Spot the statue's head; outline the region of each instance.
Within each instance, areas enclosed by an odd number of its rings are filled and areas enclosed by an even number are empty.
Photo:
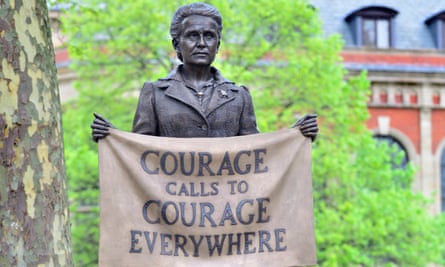
[[[183,32],[183,23],[185,19],[191,16],[202,16],[207,17],[211,19],[217,24],[218,44],[219,48],[219,41],[221,37],[222,27],[222,19],[221,15],[218,10],[214,7],[208,4],[204,3],[193,3],[191,4],[182,6],[178,8],[173,17],[170,28],[170,34],[172,38],[172,44],[176,51],[179,60],[184,61],[181,52],[176,48],[178,47],[181,35]]]

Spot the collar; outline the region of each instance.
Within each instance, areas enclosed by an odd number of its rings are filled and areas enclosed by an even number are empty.
[[[184,83],[181,73],[183,66],[183,64],[181,64],[176,67],[164,78],[159,79],[159,81],[170,81],[172,80]],[[216,68],[212,67],[210,69],[215,81],[215,85],[218,85],[226,83],[235,84],[221,75],[223,74],[221,74]]]

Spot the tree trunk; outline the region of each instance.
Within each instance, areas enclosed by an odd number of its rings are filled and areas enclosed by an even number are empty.
[[[61,110],[53,49],[46,0],[0,0],[0,179],[0,266],[72,266],[68,209],[66,192],[62,129],[61,128]]]

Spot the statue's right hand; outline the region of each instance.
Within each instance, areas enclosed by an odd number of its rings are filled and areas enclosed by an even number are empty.
[[[113,124],[98,114],[94,112],[94,117],[95,117],[92,124],[91,123],[92,133],[92,137],[93,141],[98,142],[98,140],[105,138],[109,133],[109,129],[111,128],[115,128]]]

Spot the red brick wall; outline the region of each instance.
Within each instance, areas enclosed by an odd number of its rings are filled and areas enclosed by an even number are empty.
[[[433,109],[431,118],[432,120],[432,153],[436,153],[438,148],[438,146],[445,137],[445,110],[434,110]]]
[[[380,116],[386,116],[390,118],[390,128],[396,129],[401,132],[409,138],[413,144],[418,154],[420,151],[420,119],[419,110],[415,109],[386,108],[379,108],[372,107],[368,108],[370,113],[371,117],[367,122],[368,129],[378,129],[378,123],[377,118]],[[444,131],[445,134],[445,128]]]
[[[427,66],[445,66],[445,55],[420,54],[408,53],[387,53],[371,52],[349,51],[342,51],[341,54],[345,62],[354,63],[382,64],[400,64],[404,65]]]

